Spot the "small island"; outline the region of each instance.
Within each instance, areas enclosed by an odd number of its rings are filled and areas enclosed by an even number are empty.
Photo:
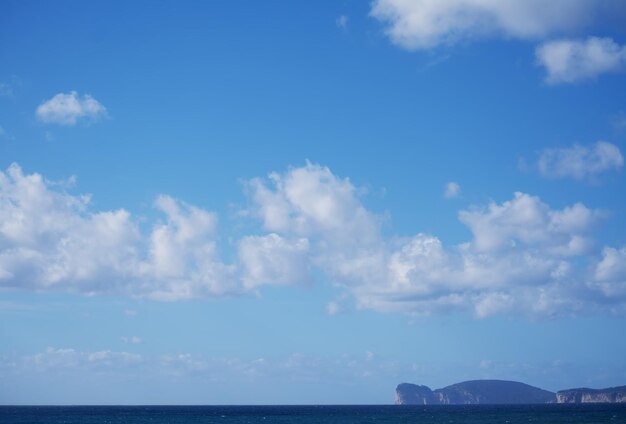
[[[520,382],[500,380],[472,380],[451,385],[440,389],[432,390],[427,386],[407,383],[399,384],[396,389],[395,404],[400,405],[448,405],[471,404],[534,404],[557,403],[626,403],[626,386],[622,386],[603,389],[578,388],[559,391],[555,393]]]

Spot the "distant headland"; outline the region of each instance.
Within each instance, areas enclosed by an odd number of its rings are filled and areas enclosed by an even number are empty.
[[[603,389],[578,388],[562,390],[555,393],[519,382],[499,380],[472,380],[451,385],[440,389],[432,390],[428,386],[405,383],[399,384],[396,389],[395,403],[399,405],[491,404],[532,404],[555,403],[626,403],[626,386],[622,386]]]

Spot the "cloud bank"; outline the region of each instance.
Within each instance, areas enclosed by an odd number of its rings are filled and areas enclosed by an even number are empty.
[[[339,313],[348,300],[361,309],[424,315],[457,309],[471,311],[478,317],[513,313],[539,318],[582,313],[623,313],[626,308],[626,246],[598,246],[593,236],[595,227],[604,219],[605,213],[578,203],[556,210],[534,195],[516,192],[512,199],[459,211],[458,217],[473,236],[462,244],[446,246],[436,235],[420,233],[407,237],[384,237],[380,229],[382,218],[366,209],[349,179],[336,176],[326,167],[309,163],[247,182],[250,205],[247,215],[260,222],[259,232],[234,240],[236,256],[229,264],[219,255],[216,214],[161,194],[153,205],[163,216],[142,232],[137,219],[125,210],[92,212],[88,197],[69,194],[37,174],[26,175],[16,164],[0,175],[0,288],[45,291],[58,290],[89,294],[113,294],[169,300],[230,296],[256,292],[266,285],[292,286],[313,284],[313,274],[322,275],[342,293],[337,299],[329,299],[328,313]]]
[[[61,92],[50,99],[45,101],[38,106],[36,110],[36,116],[39,121],[46,123],[52,123],[67,126],[74,126],[80,121],[88,123],[97,121],[107,116],[107,111],[105,107],[90,95],[79,96],[75,90],[67,94]]]

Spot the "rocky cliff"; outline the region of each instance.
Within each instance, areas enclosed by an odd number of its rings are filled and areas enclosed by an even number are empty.
[[[395,404],[400,405],[404,404],[413,405],[439,404],[439,400],[435,398],[433,391],[429,387],[407,383],[400,383],[396,389]]]
[[[474,380],[456,384],[432,391],[429,387],[405,383],[399,385],[396,389],[396,404],[432,404],[436,405],[453,404],[531,404],[556,402],[556,397],[555,393],[540,389],[520,382],[497,380]]]
[[[626,403],[626,386],[621,386],[612,388],[600,389],[579,388],[564,390],[557,392],[557,403]]]
[[[432,390],[427,386],[404,383],[397,385],[395,403],[402,405],[435,405],[458,404],[522,404],[559,403],[626,403],[626,386],[598,389],[580,388],[564,390],[555,393],[548,391],[519,382],[498,380],[474,380],[451,385],[440,389]]]

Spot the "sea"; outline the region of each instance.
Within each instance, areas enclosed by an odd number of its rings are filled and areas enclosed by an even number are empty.
[[[155,424],[165,423],[180,424],[202,423],[239,424],[299,423],[332,424],[399,424],[403,423],[418,424],[527,424],[626,423],[626,404],[596,404],[574,405],[551,404],[547,405],[482,405],[412,406],[407,405],[361,406],[175,406],[0,406],[0,423],[41,424],[142,424],[146,423]]]

